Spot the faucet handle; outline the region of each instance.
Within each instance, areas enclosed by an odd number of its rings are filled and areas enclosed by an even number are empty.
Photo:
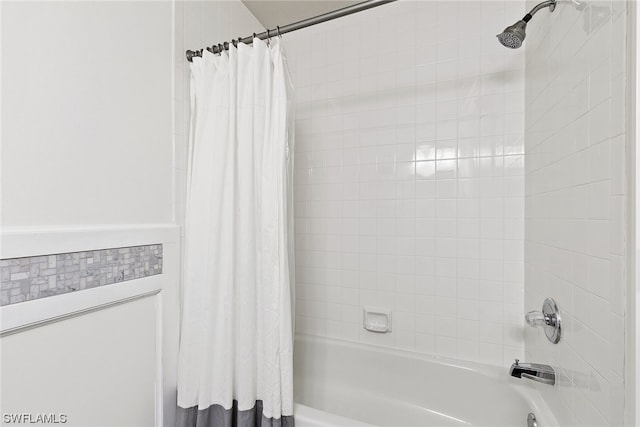
[[[549,319],[542,312],[538,311],[529,311],[525,317],[527,324],[534,327],[549,325]]]
[[[519,366],[519,359],[517,358],[513,359],[515,360],[515,365],[518,366]]]
[[[548,297],[544,302],[542,311],[529,311],[525,316],[526,323],[533,327],[543,327],[547,337],[552,343],[556,344],[560,341],[561,335],[561,318],[558,306],[554,300]]]

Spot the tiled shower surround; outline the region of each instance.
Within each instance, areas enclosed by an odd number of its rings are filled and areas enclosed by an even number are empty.
[[[162,244],[77,252],[0,260],[0,289],[2,306],[71,292],[154,275],[162,273],[163,249]]]
[[[525,13],[523,2],[402,1],[292,33],[283,37],[296,90],[296,158],[295,162],[296,256],[296,328],[297,332],[408,349],[426,353],[503,365],[523,356],[524,104],[524,50],[507,50],[496,41],[496,33]],[[382,334],[365,331],[362,324],[363,307],[369,305],[393,310],[393,332]]]
[[[550,344],[539,330],[526,328],[526,360],[554,366],[560,380],[554,388],[541,387],[540,391],[562,426],[616,426],[636,424],[624,421],[625,408],[631,404],[625,399],[625,348],[631,344],[624,339],[630,331],[624,329],[629,315],[626,295],[627,233],[625,213],[630,199],[625,169],[631,141],[627,141],[625,117],[625,99],[631,91],[627,82],[627,1],[560,3],[552,15],[533,19],[527,31],[526,50],[526,215],[525,226],[526,275],[525,310],[539,310],[545,297],[554,297],[562,312],[563,339],[556,345]]]

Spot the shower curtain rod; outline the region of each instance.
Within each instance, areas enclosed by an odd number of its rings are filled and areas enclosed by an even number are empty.
[[[369,0],[359,3],[329,12],[280,27],[279,26],[275,29],[267,30],[261,33],[246,37],[231,41],[236,47],[239,42],[250,44],[253,42],[253,38],[258,38],[262,40],[275,36],[280,35],[345,16],[393,2],[397,0]],[[229,42],[226,42],[206,48],[209,52],[216,54],[229,49]],[[197,51],[187,50],[186,54],[187,61],[192,62],[193,57],[202,57],[203,48]]]

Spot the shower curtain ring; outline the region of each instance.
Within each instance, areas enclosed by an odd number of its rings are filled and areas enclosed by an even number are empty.
[[[280,39],[282,38],[282,35],[281,35],[279,26],[276,27],[277,31],[277,34]]]
[[[256,33],[254,31],[253,35],[253,39],[257,38],[256,37]]]
[[[220,44],[218,44],[218,53],[221,57],[221,54],[224,50],[224,45]]]
[[[267,37],[267,44],[269,47],[270,43],[270,31],[267,27],[266,29]]]

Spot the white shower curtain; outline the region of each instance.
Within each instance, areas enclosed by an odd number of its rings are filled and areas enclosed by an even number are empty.
[[[269,45],[256,38],[252,46],[241,44],[218,56],[204,51],[202,58],[194,58],[191,68],[191,120],[183,282],[183,305],[179,361],[177,426],[293,426],[292,358],[293,344],[293,249],[292,198],[293,148],[292,91],[284,54],[278,39],[272,39]]]

